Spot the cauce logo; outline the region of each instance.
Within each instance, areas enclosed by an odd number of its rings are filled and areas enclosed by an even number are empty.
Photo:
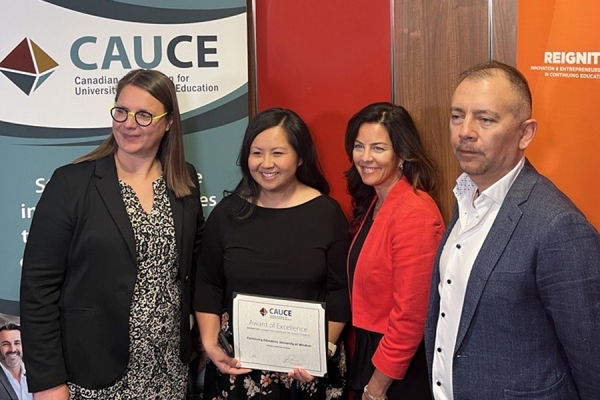
[[[38,89],[57,68],[59,64],[43,50],[33,41],[29,38],[24,38],[0,63],[0,71],[20,89],[28,96]]]

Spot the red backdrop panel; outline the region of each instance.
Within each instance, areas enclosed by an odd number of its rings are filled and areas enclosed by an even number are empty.
[[[338,0],[321,1],[307,0],[296,2],[276,0],[260,0],[255,2],[256,26],[257,91],[258,111],[275,106],[293,109],[303,118],[310,128],[316,143],[321,164],[332,188],[332,196],[338,200],[348,215],[350,211],[350,200],[347,194],[343,171],[348,168],[349,162],[344,151],[343,138],[346,124],[349,118],[363,106],[376,101],[389,101],[391,97],[390,1]]]

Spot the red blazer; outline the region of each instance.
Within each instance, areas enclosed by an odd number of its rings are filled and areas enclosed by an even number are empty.
[[[389,377],[402,380],[418,347],[423,339],[428,303],[429,291],[435,254],[444,231],[444,222],[437,206],[431,197],[425,192],[419,190],[415,191],[406,178],[402,178],[390,191],[374,221],[358,258],[354,275],[351,301],[354,326],[384,335],[372,359],[376,368]],[[375,196],[369,210],[373,207],[377,199]]]

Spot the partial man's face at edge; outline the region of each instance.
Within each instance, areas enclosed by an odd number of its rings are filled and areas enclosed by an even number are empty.
[[[21,335],[19,330],[4,330],[0,332],[0,362],[9,369],[15,368],[21,364],[22,359]]]

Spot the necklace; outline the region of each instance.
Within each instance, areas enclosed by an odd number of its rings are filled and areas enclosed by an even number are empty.
[[[378,200],[377,201],[375,205],[375,212],[379,211],[379,209],[380,209],[382,205],[382,201]]]
[[[381,207],[383,202],[379,199],[378,199],[375,204],[372,218],[374,219],[375,217],[378,213]]]

